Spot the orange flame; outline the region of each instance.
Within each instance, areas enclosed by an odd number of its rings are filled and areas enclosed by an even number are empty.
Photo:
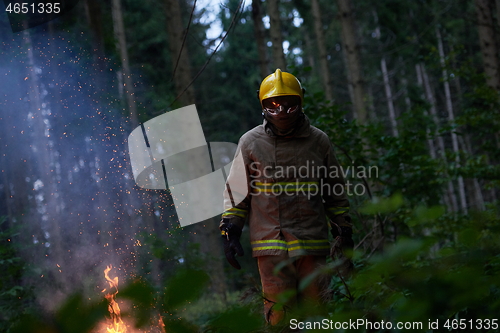
[[[110,322],[106,329],[107,329],[106,333],[126,333],[127,331],[126,325],[124,323],[121,318],[120,308],[118,304],[115,300],[118,293],[118,277],[114,277],[112,280],[109,276],[109,272],[112,270],[112,265],[108,265],[104,271],[105,278],[109,285],[109,291],[105,294],[105,298],[109,301],[108,308],[109,313],[110,311]],[[106,289],[102,291],[106,293]]]

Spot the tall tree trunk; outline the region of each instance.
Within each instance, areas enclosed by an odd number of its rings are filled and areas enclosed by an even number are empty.
[[[432,158],[435,159],[437,155],[436,154],[436,148],[434,145],[434,140],[432,139],[432,135],[431,131],[429,127],[426,127],[427,140],[427,144],[429,147],[429,152]],[[415,70],[417,73],[417,81],[419,86],[422,87],[422,99],[426,99],[425,96],[424,79],[423,81],[422,70],[419,63],[415,65]],[[427,117],[429,114],[426,109],[425,114]]]
[[[500,0],[495,0],[495,6],[497,17],[497,25],[500,26]]]
[[[307,52],[307,66],[310,66],[313,72],[315,72],[316,64],[315,59],[313,54],[314,53],[309,50],[313,50],[313,45],[309,31],[304,31],[303,36],[304,36],[305,46],[308,51]]]
[[[173,78],[176,92],[180,106],[186,106],[195,103],[195,94],[193,86],[189,86],[192,79],[190,59],[190,55],[186,45],[183,46],[183,39],[185,31],[183,22],[181,9],[178,0],[164,0],[169,46],[172,62],[172,67],[175,72]]]
[[[403,78],[402,77],[402,81],[404,92],[404,98],[407,112],[410,112],[411,110],[412,105],[411,104],[411,100],[409,96],[408,89],[408,80],[407,80],[405,72],[403,70],[402,74]]]
[[[93,63],[92,65],[94,70],[93,77],[93,81],[95,88],[95,92],[104,91],[103,73],[105,68],[104,62],[105,60],[104,43],[102,21],[101,3],[96,0],[85,0],[84,5],[87,21],[91,31],[91,40]]]
[[[321,77],[325,96],[327,100],[332,101],[333,98],[330,73],[327,56],[326,44],[323,31],[323,27],[319,2],[318,0],[311,0],[312,15],[314,23],[314,27],[316,38],[320,64],[321,70]]]
[[[489,0],[475,0],[475,6],[477,17],[477,25],[479,37],[479,41],[481,49],[483,61],[484,70],[487,77],[487,85],[500,92],[500,75],[499,71],[500,69],[498,57],[498,52],[495,37],[493,18]]]
[[[97,0],[85,0],[84,3],[85,12],[87,19],[88,24],[91,30],[91,43],[93,51],[94,59],[104,57],[104,44],[102,26],[102,15],[101,11],[100,4]]]
[[[371,84],[367,84],[366,87],[366,101],[368,113],[368,117],[369,121],[375,122],[379,119],[377,119],[377,115],[375,110],[375,106],[373,102],[374,100],[373,89],[373,85]]]
[[[440,126],[440,122],[437,113],[435,100],[427,73],[423,64],[420,64],[420,68],[422,72],[422,76],[425,89],[427,99],[431,106],[430,107],[431,116],[436,127],[436,130],[434,134],[437,138],[439,148],[439,152],[445,164],[447,164],[446,152],[443,137],[438,133],[438,129]],[[455,192],[455,188],[451,179],[448,183],[448,187],[447,191],[451,202],[452,208],[454,212],[458,211],[458,204]]]
[[[392,91],[389,80],[389,74],[387,69],[385,56],[382,56],[381,61],[381,67],[383,78],[385,91],[389,113],[389,117],[391,125],[392,131],[393,136],[398,137],[399,135],[398,131],[394,105]]]
[[[434,144],[434,140],[432,138],[432,134],[429,127],[426,127],[426,131],[427,141],[431,158],[435,159],[437,158],[436,149]],[[415,64],[416,69],[418,85],[423,88],[422,99],[426,99],[425,92],[427,89],[424,88],[424,83],[422,71],[422,64]],[[454,211],[455,207],[453,205],[451,201],[450,195],[451,191],[449,183],[448,186],[448,195],[443,195],[443,200],[445,204],[449,211]],[[427,111],[424,112],[427,117],[429,115]]]
[[[483,196],[481,187],[477,178],[473,178],[472,180],[475,206],[477,209],[482,211],[485,210],[484,198]],[[467,133],[462,137],[460,137],[461,141],[461,144],[464,150],[468,152],[472,157],[473,153],[473,150],[470,141],[470,137],[468,133]]]
[[[336,0],[339,8],[339,16],[342,29],[342,35],[343,51],[346,62],[349,88],[351,95],[351,100],[353,104],[354,112],[353,112],[360,124],[366,124],[367,116],[365,101],[365,93],[364,80],[362,74],[360,52],[360,48],[356,31],[354,18],[350,0]]]
[[[434,141],[432,138],[432,134],[429,127],[426,127],[427,141],[429,149],[430,156],[434,159],[437,157]],[[418,85],[423,88],[422,89],[423,92],[421,97],[426,100],[426,90],[424,86],[422,71],[420,63],[415,65],[417,75],[417,79]],[[426,110],[424,115],[428,116],[428,112]]]
[[[134,94],[134,90],[129,63],[126,38],[121,7],[121,0],[112,0],[112,10],[113,24],[117,50],[120,55],[120,57],[122,64],[122,68],[123,84],[126,95],[131,125],[135,129],[139,124]]]
[[[441,34],[438,28],[436,26],[436,34],[438,42],[438,50],[440,57],[440,62],[442,70],[442,75],[445,92],[446,107],[447,109],[449,123],[454,124],[454,113],[447,71],[446,68],[445,58]],[[459,193],[461,210],[465,214],[467,214],[467,204],[464,181],[462,176],[458,176]],[[458,139],[457,134],[453,130],[451,134],[453,150],[456,155],[455,161],[457,165],[457,168],[460,168],[460,155]]]
[[[270,34],[272,45],[272,50],[274,66],[284,71],[286,70],[286,64],[285,57],[283,49],[283,40],[282,35],[280,14],[279,7],[279,0],[268,0],[268,14],[270,18]]]
[[[478,178],[473,178],[474,191],[475,195],[476,207],[480,210],[485,210],[484,198],[480,184]],[[458,104],[461,105],[462,103],[462,90],[459,77],[457,75],[453,80],[455,87],[456,95],[458,100]],[[463,147],[464,145],[466,151],[470,154],[474,154],[472,147],[470,143],[470,137],[469,133],[465,133],[464,138],[464,142]],[[451,61],[453,71],[457,71],[457,66],[455,54],[454,50],[452,45],[450,45],[450,49]],[[500,0],[497,0],[498,3]]]
[[[262,15],[261,0],[252,0],[252,16],[254,24],[254,29],[259,59],[259,66],[261,78],[264,78],[271,73],[268,66],[267,48],[265,40],[265,30],[264,25],[262,19]]]
[[[392,133],[395,138],[399,136],[398,132],[394,106],[393,99],[392,91],[389,78],[389,74],[387,68],[386,60],[385,55],[382,55],[380,62],[384,85],[384,87],[387,103],[389,115],[389,119],[391,124]],[[377,26],[375,30],[377,40],[380,40],[381,35],[380,33],[380,29],[378,25],[378,16],[376,11],[374,9],[373,14]],[[382,51],[380,47],[379,48],[382,54]]]
[[[424,65],[420,63],[420,68],[422,72],[422,75],[426,98],[430,104],[430,109],[429,109],[431,117],[437,129],[441,126],[437,113],[436,104],[433,91]],[[445,147],[443,138],[439,134],[437,130],[436,130],[434,134],[437,138],[439,150],[440,155],[445,158]]]
[[[459,105],[463,104],[462,103],[462,89],[459,76],[455,76],[453,80],[456,92],[456,97]],[[458,69],[457,61],[456,57],[456,53],[452,44],[449,45],[450,48],[450,52],[452,68],[455,73]]]

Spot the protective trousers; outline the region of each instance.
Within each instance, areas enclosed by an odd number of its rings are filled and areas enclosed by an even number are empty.
[[[320,305],[329,282],[325,274],[320,274],[312,280],[304,290],[298,291],[300,283],[310,275],[326,264],[326,256],[320,256],[308,255],[290,258],[286,252],[280,255],[257,257],[260,276],[263,290],[264,302],[264,314],[267,324],[275,325],[284,319],[287,311],[298,304],[316,306]],[[284,304],[280,303],[280,299],[279,295],[290,291],[294,294]]]

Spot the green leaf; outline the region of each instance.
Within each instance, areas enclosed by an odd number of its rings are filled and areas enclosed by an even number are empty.
[[[181,318],[177,318],[177,319],[168,320],[164,320],[165,328],[166,332],[185,333],[195,333],[199,332],[199,328],[194,325]]]
[[[85,302],[82,293],[76,293],[78,294],[71,295],[56,313],[56,318],[57,326],[61,328],[61,333],[87,333],[101,320],[108,314],[108,309],[107,302],[103,300],[103,301],[96,304]]]
[[[420,224],[436,220],[437,219],[445,214],[445,207],[441,206],[437,206],[429,207],[420,206],[415,209],[414,213],[414,217],[407,222],[408,225],[412,227]]]
[[[389,198],[381,198],[375,197],[372,202],[367,203],[366,205],[360,208],[361,212],[368,215],[380,213],[388,213],[393,212],[403,205],[403,199],[402,194],[398,193]]]
[[[46,323],[41,321],[40,319],[32,315],[25,315],[20,318],[17,324],[13,326],[10,330],[11,333],[39,333],[58,332],[57,330]]]
[[[468,228],[461,230],[458,234],[458,239],[459,243],[468,247],[471,246],[475,246],[477,245],[479,240],[480,240],[480,235],[479,231],[474,228]]]
[[[204,271],[191,269],[183,269],[167,282],[164,297],[164,312],[171,312],[184,303],[194,300],[200,296],[209,281],[209,276]]]
[[[216,318],[209,322],[209,327],[213,328],[214,332],[223,333],[239,333],[250,332],[256,330],[262,326],[263,322],[261,316],[253,312],[251,306],[246,306],[248,307],[243,307],[231,309],[223,313]]]
[[[122,290],[120,292],[120,297],[127,298],[137,305],[133,311],[136,321],[135,323],[136,327],[141,327],[145,326],[148,322],[151,315],[151,311],[154,306],[155,300],[154,296],[155,292],[154,288],[146,281],[142,280],[138,280],[127,286]]]
[[[21,293],[24,289],[23,287],[19,286],[15,286],[4,292],[0,294],[1,296],[6,295],[15,296],[19,293]]]

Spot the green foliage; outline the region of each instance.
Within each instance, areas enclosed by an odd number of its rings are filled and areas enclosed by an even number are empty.
[[[254,313],[253,308],[247,305],[248,306],[239,306],[230,308],[209,321],[207,332],[236,333],[252,332],[262,327],[262,319]]]
[[[56,313],[55,318],[56,325],[61,333],[84,333],[94,328],[95,326],[103,317],[107,312],[108,308],[105,299],[95,304],[87,303],[82,294],[77,293],[69,297]]]
[[[67,298],[62,306],[51,316],[40,314],[25,314],[20,319],[12,328],[11,333],[24,333],[28,332],[32,333],[45,332],[72,333],[86,333],[90,332],[95,328],[99,321],[103,320],[108,312],[107,302],[103,300],[97,303],[87,302],[81,293],[75,293]]]
[[[418,234],[426,235],[411,238],[402,238],[385,251],[371,258],[364,263],[364,267],[349,283],[350,292],[354,295],[355,300],[351,307],[344,308],[338,315],[345,317],[354,316],[362,313],[373,321],[425,321],[429,319],[438,319],[443,323],[449,318],[494,318],[500,309],[499,304],[500,279],[498,277],[498,261],[500,229],[498,225],[500,216],[487,212],[462,223],[450,221],[453,225],[455,232],[444,238],[440,231],[440,226],[444,219],[451,219],[443,215],[442,207],[422,208],[413,213],[407,225]],[[392,205],[391,201],[401,200],[393,198],[385,205],[386,209]],[[424,226],[426,232],[417,229]]]
[[[403,199],[401,195],[397,194],[389,198],[374,198],[374,200],[366,205],[360,209],[360,213],[361,212],[365,214],[369,214],[388,213],[394,211],[400,207],[403,203]]]
[[[364,319],[374,322],[421,322],[424,328],[418,331],[428,331],[428,320],[439,320],[441,328],[448,319],[459,319],[474,320],[484,318],[495,318],[500,310],[500,217],[495,209],[476,214],[470,219],[458,219],[445,213],[442,206],[427,207],[421,206],[407,211],[405,223],[413,237],[402,237],[383,252],[367,258],[356,253],[355,262],[358,268],[353,277],[344,283],[337,276],[333,278],[334,298],[325,305],[320,319],[327,318],[335,322]],[[130,300],[134,306],[126,315],[135,318],[136,327],[144,328],[151,324],[151,319],[160,308],[167,332],[273,332],[279,329],[265,327],[259,309],[261,305],[241,302],[233,298],[230,306],[217,306],[214,313],[209,302],[202,302],[209,275],[200,270],[180,269],[159,290],[142,279],[136,280],[121,291],[118,297]],[[89,332],[107,313],[105,303],[86,303],[79,293],[70,297],[52,317],[24,317],[12,332],[40,332],[51,329],[58,332]],[[392,197],[367,204],[360,210],[366,214],[393,214],[402,209],[408,200],[398,193]],[[292,316],[301,320],[318,320],[318,314],[311,313],[311,309],[303,309]],[[198,310],[187,315],[190,308]],[[370,331],[361,327],[360,332]],[[204,304],[201,308],[195,304]],[[335,261],[329,267],[334,267]]]
[[[466,129],[475,133],[473,150],[481,154],[488,154],[482,155],[484,159],[489,155],[489,162],[498,161],[500,158],[500,152],[498,148],[498,143],[500,139],[497,134],[500,132],[500,115],[498,111],[500,107],[498,96],[498,92],[489,87],[485,83],[484,73],[476,73],[470,63],[465,62],[461,67],[457,73],[466,83],[470,88],[464,94],[464,107],[463,112],[457,119],[457,124],[465,127]],[[498,179],[498,168],[495,168],[496,175]],[[488,167],[484,162],[483,168]]]
[[[179,272],[167,283],[164,295],[163,308],[165,312],[169,312],[183,304],[193,300],[199,297],[208,281],[209,277],[205,272],[197,270],[184,270]]]
[[[12,324],[20,321],[21,316],[25,313],[30,311],[33,307],[34,296],[31,287],[24,284],[22,281],[27,268],[27,264],[18,254],[18,250],[15,241],[17,234],[14,228],[8,227],[5,217],[0,217],[0,270],[3,274],[0,274],[0,332],[8,332]]]
[[[150,320],[154,315],[153,309],[153,305],[156,304],[156,297],[157,293],[155,289],[146,281],[140,278],[126,286],[126,288],[120,291],[120,298],[122,297],[130,300],[133,302],[135,311],[134,310],[135,324],[136,327],[142,327],[148,324]]]
[[[426,145],[426,125],[429,121],[423,113],[427,105],[420,103],[415,105],[412,111],[402,115],[400,119],[402,124],[399,137],[387,136],[381,124],[376,123],[366,126],[360,126],[354,121],[347,120],[347,113],[343,107],[335,104],[324,104],[314,94],[305,98],[306,112],[312,120],[313,124],[323,130],[331,139],[341,165],[345,168],[351,167],[356,168],[373,169],[371,180],[368,173],[365,179],[352,174],[347,179],[355,183],[361,183],[370,190],[371,194],[385,197],[400,192],[415,206],[420,203],[431,205],[439,203],[444,184],[448,178],[449,166],[443,165],[442,161],[430,158]],[[353,197],[353,201],[365,199]]]
[[[342,166],[378,166],[379,177],[371,179],[347,178],[355,182],[369,184],[373,198],[368,201],[368,196],[350,198],[354,211],[355,229],[364,230],[362,237],[373,228],[370,216],[374,216],[378,224],[384,224],[386,249],[375,252],[363,244],[355,254],[355,264],[359,272],[346,284],[336,276],[332,281],[335,291],[332,303],[328,305],[332,320],[339,321],[362,318],[372,321],[410,322],[415,321],[423,322],[423,331],[428,331],[427,319],[439,320],[442,326],[449,319],[466,319],[495,318],[500,302],[500,280],[498,276],[498,260],[500,230],[498,209],[494,204],[485,212],[472,212],[470,217],[447,212],[441,200],[447,183],[460,175],[467,178],[475,177],[488,181],[487,186],[494,186],[498,179],[498,166],[491,163],[498,158],[497,140],[498,126],[498,95],[484,84],[484,77],[474,73],[474,66],[465,63],[462,69],[453,73],[466,78],[467,92],[464,96],[464,111],[455,122],[443,126],[438,135],[448,135],[452,131],[458,132],[458,126],[466,127],[465,131],[481,133],[473,138],[472,152],[459,152],[462,164],[448,163],[430,157],[426,143],[436,129],[427,115],[430,106],[421,99],[418,89],[410,90],[411,110],[400,115],[399,137],[388,136],[381,121],[364,127],[349,119],[343,105],[324,103],[321,93],[310,92],[306,98],[307,113],[315,125],[327,133],[331,139]],[[455,155],[447,152],[447,161],[455,161]]]

